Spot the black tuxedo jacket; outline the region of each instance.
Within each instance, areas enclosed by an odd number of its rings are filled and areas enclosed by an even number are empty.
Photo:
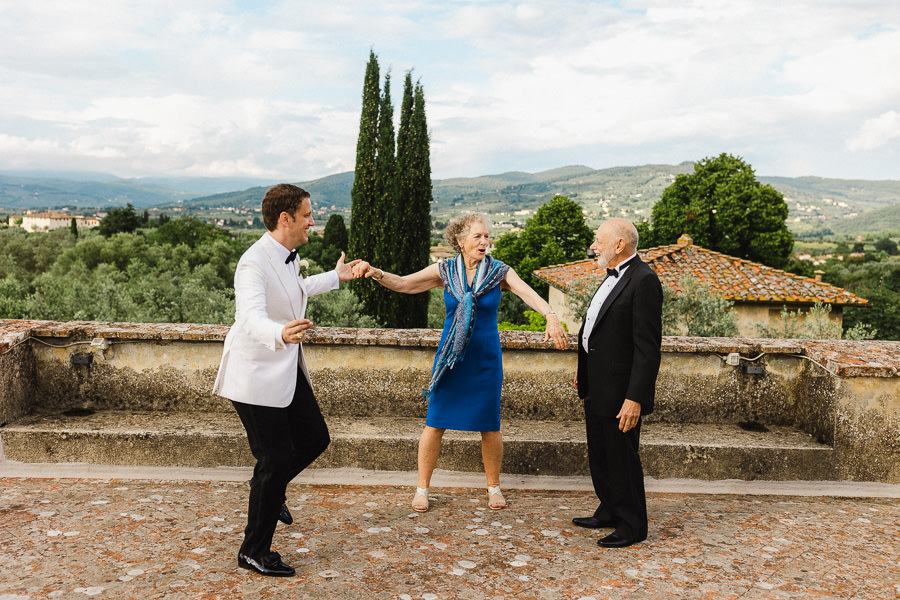
[[[641,403],[641,415],[651,414],[654,408],[655,384],[660,365],[662,290],[658,277],[646,263],[635,257],[628,264],[627,270],[622,273],[601,308],[588,342],[589,351],[585,352],[582,342],[584,321],[578,335],[578,394],[585,402],[585,409],[600,417],[616,417],[625,399]]]

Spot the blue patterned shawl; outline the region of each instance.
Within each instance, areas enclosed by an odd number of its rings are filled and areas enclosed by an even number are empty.
[[[449,330],[435,362],[429,386],[423,393],[424,399],[429,398],[438,381],[448,369],[452,369],[456,363],[463,359],[475,323],[475,304],[477,299],[491,290],[504,279],[510,267],[501,261],[487,255],[478,264],[471,289],[468,289],[464,258],[460,253],[456,258],[443,260],[438,265],[441,278],[445,289],[458,301]]]

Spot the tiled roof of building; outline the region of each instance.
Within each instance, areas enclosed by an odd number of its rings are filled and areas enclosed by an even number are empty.
[[[679,281],[686,275],[707,286],[716,294],[731,301],[766,303],[826,303],[834,305],[866,305],[869,301],[842,288],[814,279],[798,275],[747,260],[730,256],[694,245],[689,236],[683,234],[676,244],[654,247],[639,251],[639,256],[652,267],[663,284],[668,284],[680,294]],[[545,267],[533,272],[540,279],[567,293],[574,282],[583,279],[602,280],[605,271],[598,268],[595,260],[589,259],[565,264]]]
[[[35,219],[37,218],[60,219],[71,219],[74,215],[67,214],[55,212],[46,212],[42,213],[37,213],[27,214],[23,217]],[[82,218],[80,217],[74,217],[77,218]]]

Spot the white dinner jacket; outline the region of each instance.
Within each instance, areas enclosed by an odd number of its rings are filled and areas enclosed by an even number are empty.
[[[301,344],[285,344],[281,336],[284,325],[289,321],[304,318],[309,297],[339,288],[339,279],[336,271],[300,278],[297,260],[292,263],[292,269],[287,269],[284,262],[288,251],[266,233],[243,254],[237,266],[234,279],[236,307],[235,322],[225,338],[223,353],[213,392],[236,402],[255,405],[283,408],[291,403],[295,390],[298,364],[305,377],[310,380]]]

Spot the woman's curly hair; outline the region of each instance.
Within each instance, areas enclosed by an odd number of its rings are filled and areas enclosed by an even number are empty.
[[[445,233],[445,239],[456,252],[461,252],[462,249],[460,245],[459,240],[467,235],[472,224],[477,221],[482,223],[490,233],[492,226],[491,220],[487,214],[483,213],[466,213],[451,220],[448,224]]]

